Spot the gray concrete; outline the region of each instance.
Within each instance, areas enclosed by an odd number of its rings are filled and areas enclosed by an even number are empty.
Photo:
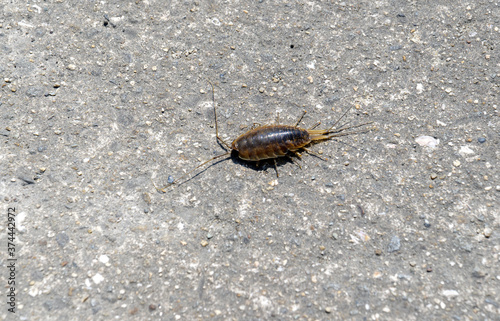
[[[8,207],[16,207],[16,314],[9,313],[5,295],[0,310],[1,320],[329,320],[498,320],[500,312],[500,201],[499,153],[500,9],[499,1],[209,1],[58,1],[5,1],[0,4],[0,143],[0,192],[2,219],[7,217]],[[294,124],[305,108],[308,112],[301,125],[307,128],[321,120],[320,129],[330,126],[347,109],[353,107],[341,123],[350,125],[373,121],[375,130],[314,145],[310,149],[328,160],[305,154],[297,165],[286,159],[278,161],[279,180],[272,163],[250,164],[234,158],[195,171],[186,182],[159,193],[152,184],[162,186],[224,150],[216,142],[209,80],[214,84],[221,136],[229,142],[256,124],[274,123],[278,112],[281,123]],[[1,262],[7,266],[7,223],[1,225]],[[430,136],[435,147],[426,146],[419,136]],[[4,267],[0,280],[5,285],[10,273]]]

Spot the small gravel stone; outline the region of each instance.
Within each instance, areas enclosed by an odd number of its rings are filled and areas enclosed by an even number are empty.
[[[26,95],[31,98],[39,97],[43,96],[44,90],[42,87],[32,86],[30,86],[26,91]]]
[[[478,267],[476,267],[472,273],[472,276],[476,278],[482,278],[486,276],[486,273]]]
[[[483,143],[486,142],[486,138],[482,137],[479,137],[478,140],[479,143]]]
[[[99,261],[104,264],[107,264],[109,261],[109,257],[106,255],[102,255],[99,257]]]
[[[453,160],[453,164],[455,167],[459,167],[461,164],[461,162],[459,160],[455,160],[454,162]]]
[[[174,182],[174,178],[172,176],[168,176],[167,183],[172,184]]]
[[[430,136],[420,136],[415,139],[415,141],[416,143],[421,146],[424,146],[432,148],[436,148],[439,144],[440,140]]]
[[[492,234],[492,229],[488,227],[486,227],[483,232],[484,236],[487,238],[489,238]]]
[[[104,277],[100,274],[99,273],[95,274],[92,278],[93,282],[96,284],[97,284],[101,283],[104,279]]]
[[[465,251],[468,252],[472,252],[473,248],[472,243],[466,241],[462,239],[460,241],[460,248]]]
[[[394,252],[399,250],[401,245],[400,242],[400,238],[397,236],[393,236],[391,239],[390,243],[389,243],[387,251],[390,252],[388,253]]]
[[[66,233],[63,232],[56,235],[56,240],[58,244],[61,248],[64,248],[67,243],[69,242],[69,238]]]
[[[455,290],[443,290],[442,293],[442,295],[449,298],[458,296],[459,294],[459,292]]]
[[[206,247],[209,243],[205,240],[202,240],[200,243],[202,247]]]

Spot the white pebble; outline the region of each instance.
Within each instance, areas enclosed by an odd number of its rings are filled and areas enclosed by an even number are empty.
[[[104,277],[100,274],[99,273],[95,274],[92,278],[93,282],[96,284],[97,284],[101,283],[104,279]]]
[[[420,136],[415,139],[415,142],[421,146],[427,146],[425,147],[435,148],[439,144],[440,140],[430,136]]]
[[[474,154],[475,152],[468,146],[461,146],[459,152],[459,154],[463,156],[464,157],[466,156],[464,155]]]
[[[458,291],[454,290],[443,290],[442,293],[442,295],[449,298],[458,296],[459,295]]]
[[[107,264],[109,261],[109,257],[106,255],[102,255],[99,257],[99,261],[104,264]]]

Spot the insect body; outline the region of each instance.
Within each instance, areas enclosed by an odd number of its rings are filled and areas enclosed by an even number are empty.
[[[243,134],[234,140],[231,145],[231,149],[238,152],[239,158],[250,161],[256,161],[286,156],[289,152],[293,152],[307,145],[311,142],[311,137],[307,130],[295,126],[279,125],[266,125],[251,130]]]
[[[300,122],[306,113],[305,110],[295,125],[265,125],[252,129],[236,138],[230,145],[221,138],[218,133],[218,127],[217,116],[213,85],[210,83],[212,87],[212,96],[214,108],[215,118],[216,137],[228,151],[225,153],[214,157],[206,161],[171,183],[171,185],[188,175],[198,168],[216,159],[235,153],[241,159],[249,161],[257,161],[269,159],[273,159],[277,175],[279,177],[276,162],[276,158],[281,157],[289,157],[296,156],[300,158],[299,149],[311,154],[315,154],[306,148],[310,144],[320,141],[353,134],[360,132],[343,132],[346,130],[360,127],[368,124],[371,122],[348,127],[340,128],[334,128],[338,123],[347,113],[349,109],[328,129],[319,130],[315,128],[318,124],[309,129],[305,129],[298,126]],[[164,192],[164,189],[157,190]]]
[[[239,158],[250,161],[257,161],[267,159],[272,159],[285,156],[290,156],[290,153],[297,155],[296,152],[301,149],[308,151],[305,147],[315,141],[324,140],[334,137],[338,137],[338,135],[334,136],[329,134],[336,133],[329,130],[324,130],[304,129],[296,126],[284,125],[268,125],[258,127],[243,134],[233,141],[231,145],[231,149],[238,152]]]

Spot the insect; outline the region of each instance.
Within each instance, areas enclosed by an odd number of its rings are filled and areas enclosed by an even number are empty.
[[[307,130],[298,126],[306,113],[305,110],[295,125],[267,125],[259,126],[246,132],[238,137],[230,144],[226,142],[219,136],[217,114],[214,93],[214,86],[209,81],[212,91],[212,96],[215,118],[216,140],[220,142],[227,152],[211,158],[180,177],[166,186],[173,185],[197,169],[212,161],[226,156],[230,157],[233,152],[242,160],[258,162],[262,160],[273,159],[277,177],[279,177],[276,162],[277,157],[288,157],[293,161],[292,155],[301,158],[299,151],[304,151],[325,160],[307,148],[307,146],[317,142],[328,140],[335,137],[339,137],[364,132],[368,130],[345,132],[346,130],[357,128],[370,124],[370,122],[343,128],[334,128],[346,115],[350,108],[328,129],[314,129],[321,123],[319,122]],[[160,192],[165,192],[165,188],[161,189],[157,188]]]

